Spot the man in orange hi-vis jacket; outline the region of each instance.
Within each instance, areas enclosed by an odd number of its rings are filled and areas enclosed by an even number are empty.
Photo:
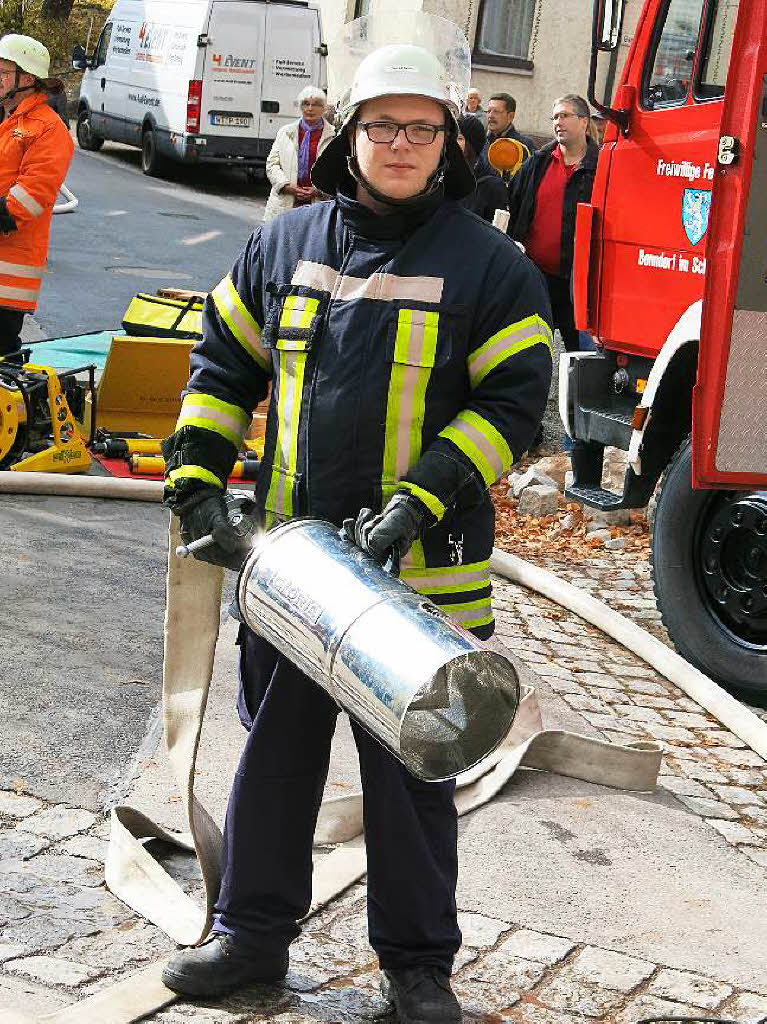
[[[20,333],[24,315],[35,310],[45,268],[52,211],[59,188],[64,181],[73,154],[73,142],[63,121],[47,103],[50,57],[46,46],[29,36],[10,34],[0,39],[0,357],[14,355],[21,348]]]

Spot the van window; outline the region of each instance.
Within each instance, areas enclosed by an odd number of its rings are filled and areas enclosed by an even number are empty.
[[[651,66],[645,78],[644,105],[650,109],[660,106],[683,105],[689,92],[704,0],[670,0],[666,7],[666,16],[657,38]]]
[[[106,63],[106,58],[111,38],[113,23],[107,23],[104,27],[97,43],[95,54],[94,67],[100,66]]]
[[[695,95],[702,99],[710,99],[723,97],[728,72],[740,0],[719,0],[711,5],[706,36],[700,62],[700,68]]]

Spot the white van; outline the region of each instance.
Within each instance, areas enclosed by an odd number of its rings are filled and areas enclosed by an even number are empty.
[[[306,0],[117,0],[90,56],[78,45],[73,54],[73,66],[84,71],[78,104],[77,137],[81,149],[96,150],[108,139],[140,147],[142,171],[157,175],[165,158],[191,163],[212,162],[253,168],[264,164],[278,128],[301,115],[296,98],[301,89],[309,84],[326,88],[326,47],[321,40],[320,10]]]

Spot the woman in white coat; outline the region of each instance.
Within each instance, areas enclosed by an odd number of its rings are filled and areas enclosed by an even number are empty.
[[[317,87],[307,86],[298,96],[303,118],[279,129],[266,162],[266,172],[272,186],[263,220],[268,221],[297,205],[304,205],[322,199],[322,194],[311,184],[310,173],[316,158],[335,135],[334,129],[323,117],[326,107],[325,93]]]

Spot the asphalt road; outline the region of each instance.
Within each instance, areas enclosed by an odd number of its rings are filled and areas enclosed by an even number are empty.
[[[76,149],[66,184],[80,200],[76,212],[54,216],[48,267],[36,316],[45,337],[56,337],[118,327],[127,304],[135,293],[170,286],[207,290],[215,285],[230,266],[256,224],[261,220],[267,192],[266,183],[247,184],[243,173],[216,168],[170,167],[167,180],[143,176],[138,165],[139,151],[109,143],[94,155]]]
[[[167,526],[167,512],[159,506],[134,503],[4,495],[0,497],[0,534],[3,538],[0,566],[0,789],[19,788],[43,798],[95,810],[110,798],[114,786],[125,777],[150,724],[160,695]],[[45,338],[117,327],[132,295],[166,285],[208,290],[224,275],[262,214],[267,187],[249,184],[235,171],[177,169],[171,181],[144,177],[138,168],[138,152],[115,146],[93,155],[76,150],[67,184],[81,201],[76,213],[54,217],[48,272],[36,318]]]

